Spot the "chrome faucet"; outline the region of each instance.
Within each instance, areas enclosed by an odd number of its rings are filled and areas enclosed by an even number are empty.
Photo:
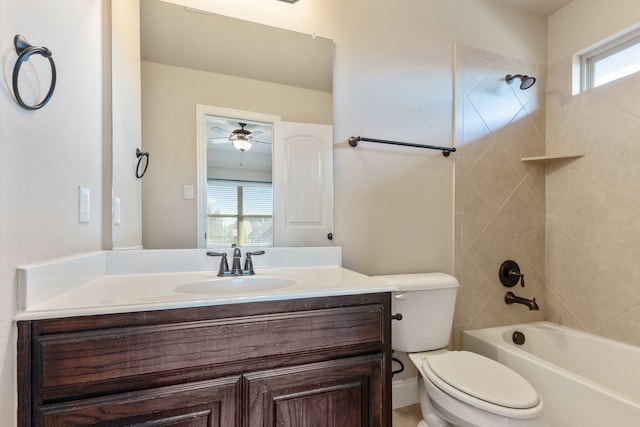
[[[506,304],[511,304],[515,303],[522,304],[528,307],[530,311],[539,310],[539,306],[537,304],[535,298],[531,299],[516,296],[514,293],[509,291],[505,296],[505,300]]]

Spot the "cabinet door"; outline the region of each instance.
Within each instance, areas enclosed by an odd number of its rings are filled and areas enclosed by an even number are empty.
[[[103,426],[116,427],[120,426],[223,427],[232,427],[239,426],[239,417],[240,381],[239,377],[228,378],[119,394],[103,397],[41,406],[38,412],[37,425],[46,426]]]
[[[245,407],[244,427],[332,427],[385,426],[383,412],[382,398],[383,394],[381,374],[382,370],[382,355],[374,355],[271,370],[245,375],[244,385]]]

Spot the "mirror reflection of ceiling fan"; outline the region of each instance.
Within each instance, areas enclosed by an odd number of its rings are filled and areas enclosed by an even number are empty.
[[[214,144],[227,143],[231,142],[231,143],[235,148],[242,152],[250,150],[253,143],[267,144],[271,146],[271,142],[257,140],[255,137],[264,133],[263,131],[257,130],[251,131],[245,127],[250,126],[249,124],[241,122],[237,122],[240,127],[241,128],[230,131],[217,126],[210,128],[210,134],[212,137],[208,140]]]

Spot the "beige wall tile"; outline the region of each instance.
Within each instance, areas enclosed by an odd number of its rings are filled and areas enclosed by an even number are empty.
[[[551,288],[546,288],[545,294],[546,320],[560,324],[577,329],[585,330],[586,328],[554,292]]]
[[[638,297],[640,297],[640,245],[640,218],[617,233],[605,244],[594,251],[594,256],[619,280],[631,291]]]
[[[632,221],[638,210],[589,173],[579,167],[580,160],[560,167],[548,168],[546,196],[547,200],[547,216],[551,218],[576,240],[588,249],[593,249],[605,243],[613,233],[617,232]]]
[[[506,259],[518,260],[526,276],[526,287],[513,289],[518,295],[537,298],[544,305],[545,187],[544,166],[523,164],[520,158],[540,154],[544,151],[544,85],[534,86],[535,90],[522,91],[514,85],[509,87],[504,80],[505,74],[520,73],[536,74],[541,67],[464,46],[457,50],[457,63],[464,66],[458,69],[457,79],[465,90],[455,102],[464,103],[458,125],[463,131],[464,159],[457,159],[456,199],[457,227],[463,231],[456,234],[456,239],[461,239],[461,252],[456,252],[456,273],[461,285],[454,324],[453,341],[455,347],[460,348],[462,329],[472,329],[544,319],[544,310],[532,312],[522,305],[507,305],[503,299],[508,290],[498,280],[498,269]]]
[[[546,244],[545,251],[546,263],[545,261],[546,286],[551,286],[555,283],[558,283],[571,273],[578,265],[579,261],[583,259],[588,255],[588,251],[557,224],[551,218],[547,217],[546,226]]]
[[[508,158],[499,147],[493,146],[480,158],[469,172],[467,176],[472,184],[478,191],[482,198],[495,210],[499,209],[508,198],[521,181],[521,178],[517,171],[511,165]]]
[[[595,331],[603,325],[612,321],[629,312],[640,305],[640,299],[634,295],[599,262],[591,257],[587,257],[572,273],[571,275],[553,286],[554,293],[570,310],[584,327],[589,331]]]
[[[640,329],[640,306],[630,312],[597,330],[596,333],[605,337],[637,346],[640,346],[640,334],[637,333]]]
[[[546,166],[546,290],[547,319],[559,323],[640,346],[637,332],[640,327],[640,269],[638,261],[640,257],[640,170],[637,166],[637,159],[640,155],[640,145],[636,143],[640,136],[640,105],[637,101],[640,91],[640,75],[631,76],[575,96],[571,94],[572,57],[568,57],[548,66],[546,141],[546,154],[558,154],[585,151],[587,156],[574,161],[555,162]]]

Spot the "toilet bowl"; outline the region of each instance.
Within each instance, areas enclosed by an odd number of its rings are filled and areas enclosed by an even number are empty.
[[[493,360],[471,352],[445,350],[450,338],[458,282],[454,277],[441,273],[425,273],[387,276],[376,276],[381,280],[399,289],[392,296],[392,314],[402,313],[401,320],[392,320],[392,349],[406,352],[420,373],[419,384],[420,403],[423,419],[418,427],[478,426],[487,427],[499,426],[536,427],[547,426],[543,402],[531,384],[511,369]]]
[[[409,353],[410,358],[421,374],[419,382],[422,406],[426,400],[440,417],[455,426],[546,426],[543,403],[534,388],[521,376],[505,366],[485,357],[467,351]],[[446,426],[446,423],[426,423],[422,424],[429,427]]]

